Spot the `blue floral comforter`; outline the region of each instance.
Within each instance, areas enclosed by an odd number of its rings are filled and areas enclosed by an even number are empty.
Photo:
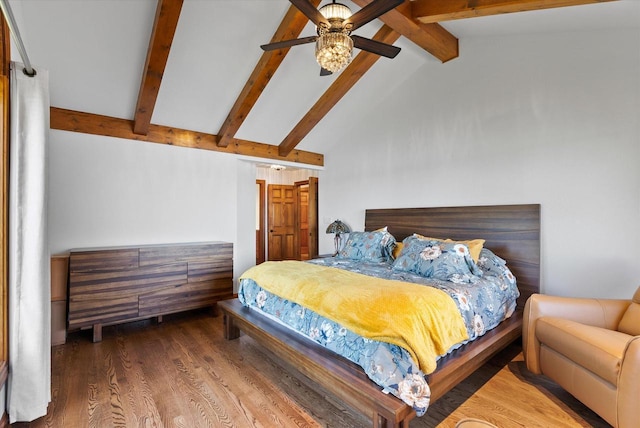
[[[391,344],[363,338],[348,330],[337,323],[323,317],[297,304],[274,295],[263,289],[251,279],[242,279],[237,297],[242,303],[283,324],[361,366],[368,376],[387,393],[391,393],[414,408],[419,417],[427,411],[430,399],[430,390],[424,375],[405,349]],[[348,270],[375,277],[412,282],[435,287],[449,294],[456,303],[464,320],[471,341],[493,328],[513,313],[519,294],[514,277],[503,260],[487,249],[483,249],[477,264],[482,271],[482,276],[477,277],[470,283],[458,283],[427,278],[409,272],[393,270],[388,262],[373,263],[341,258],[328,258],[313,260],[309,262]],[[462,343],[451,349],[459,347]]]

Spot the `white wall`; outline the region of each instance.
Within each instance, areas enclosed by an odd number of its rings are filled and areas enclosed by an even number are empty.
[[[444,64],[426,58],[420,50],[406,46],[398,59],[402,74],[385,62],[375,66],[308,137],[322,143],[326,167],[320,173],[320,230],[331,219],[345,219],[355,230],[363,228],[364,208],[488,204],[537,203],[542,205],[542,291],[564,295],[628,297],[640,282],[640,249],[634,244],[640,240],[640,33],[634,30],[462,39],[460,58]],[[226,154],[52,130],[50,158],[50,226],[52,254],[78,247],[208,240],[221,240],[235,242],[236,277],[254,258],[254,246],[249,233],[254,227],[254,166],[238,166],[244,161]],[[332,251],[332,236],[320,233],[320,253]],[[334,123],[341,123],[339,140],[331,137]]]
[[[304,181],[309,179],[309,177],[318,177],[320,171],[309,169],[301,169],[289,167],[287,169],[279,170],[275,170],[269,167],[259,166],[256,169],[256,179],[265,180],[266,184],[279,184],[292,185],[299,181]]]
[[[236,279],[247,269],[255,264],[255,181],[258,175],[255,161],[227,154],[113,138],[54,130],[50,132],[49,222],[51,254],[65,253],[74,248],[208,241],[226,241],[234,243],[234,275]],[[314,170],[286,170],[275,175],[286,174],[289,183],[319,174]]]
[[[223,241],[234,242],[235,274],[247,264],[245,251],[251,253],[251,249],[238,248],[238,240],[244,243],[247,238],[237,233],[244,225],[238,223],[238,211],[243,206],[238,200],[238,191],[255,182],[255,168],[229,155],[206,151],[53,130],[50,134],[50,160],[49,209],[50,251],[54,254],[85,247],[207,241]],[[254,211],[248,214],[249,228],[253,227]],[[248,208],[253,209],[252,198]]]
[[[234,245],[235,249],[234,265],[235,279],[250,267],[254,266],[256,261],[256,195],[256,168],[255,164],[244,161],[237,161],[237,238]],[[234,289],[237,293],[237,282]]]
[[[364,81],[353,89],[360,109],[369,108],[361,115],[353,115],[351,127],[342,130],[341,141],[327,146],[320,196],[320,218],[342,218],[356,230],[363,228],[365,208],[541,203],[542,292],[559,295],[629,297],[640,283],[640,185],[640,31],[636,29],[585,33],[544,34],[462,40],[460,57],[445,64],[423,61],[419,68],[404,67],[407,74],[390,83],[394,90],[387,98],[375,99],[375,88]],[[320,253],[331,251],[331,240],[321,238]],[[346,99],[340,108],[358,108]],[[403,49],[402,55],[417,55],[414,51]],[[330,140],[319,131],[313,137]]]

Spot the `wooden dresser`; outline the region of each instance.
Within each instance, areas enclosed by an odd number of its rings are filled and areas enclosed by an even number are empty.
[[[161,321],[161,315],[209,306],[216,309],[216,302],[233,297],[233,244],[225,242],[202,242],[177,244],[97,248],[71,250],[69,256],[68,330],[93,327],[93,341],[100,341],[102,337],[102,326],[154,317]]]

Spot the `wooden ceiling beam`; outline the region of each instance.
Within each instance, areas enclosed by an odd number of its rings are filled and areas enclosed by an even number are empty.
[[[286,157],[315,126],[359,80],[375,63],[381,56],[364,51],[361,51],[352,61],[337,77],[333,83],[315,104],[298,123],[282,142],[279,146],[279,154]],[[401,35],[385,24],[372,39],[389,44],[393,44]]]
[[[441,61],[445,62],[458,57],[458,39],[437,23],[425,24],[414,19],[412,9],[412,1],[407,1],[378,18],[384,23]],[[356,4],[361,7],[368,5],[373,0],[351,0]]]
[[[134,133],[143,135],[147,134],[169,54],[184,0],[158,0],[154,24],[150,39],[142,80],[138,96],[133,124]]]
[[[219,147],[225,147],[233,141],[235,135],[280,65],[289,51],[289,48],[272,51],[264,52],[245,85],[219,131],[217,143]],[[310,20],[294,6],[290,6],[286,14],[271,40],[271,43],[286,40],[298,38],[300,34]],[[317,7],[321,0],[311,0],[312,4]]]
[[[51,129],[114,137],[132,140],[186,147],[275,160],[293,162],[316,166],[324,166],[324,158],[322,154],[296,150],[285,156],[279,155],[277,146],[243,140],[233,139],[232,143],[223,148],[216,144],[217,139],[216,135],[158,125],[151,124],[146,135],[135,134],[132,130],[132,120],[111,117],[51,107],[50,112],[50,125]]]
[[[476,17],[553,8],[588,4],[616,0],[415,0],[411,2],[413,17],[423,23],[433,23],[443,21]]]

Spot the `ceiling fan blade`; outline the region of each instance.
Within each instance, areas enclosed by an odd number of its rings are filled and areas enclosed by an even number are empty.
[[[291,3],[306,16],[318,27],[320,23],[324,23],[329,27],[329,22],[319,11],[314,5],[308,1],[310,0],[290,0]]]
[[[390,58],[394,58],[401,50],[401,48],[374,40],[355,35],[351,35],[355,47],[372,53]]]
[[[398,6],[404,2],[404,0],[375,0],[355,13],[344,22],[352,24],[351,32],[356,29],[377,18],[392,9]]]
[[[327,76],[332,74],[332,72],[326,69],[321,67],[320,74],[320,76]]]
[[[301,38],[288,40],[266,44],[260,46],[263,50],[268,51],[280,49],[287,48],[298,45],[315,42],[319,36],[312,36],[308,37]]]

